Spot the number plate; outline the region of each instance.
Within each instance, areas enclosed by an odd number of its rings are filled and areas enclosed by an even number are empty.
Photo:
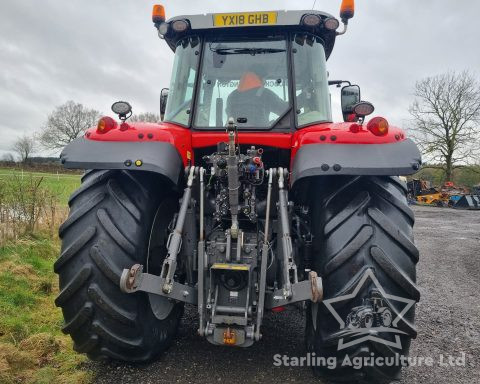
[[[275,25],[277,24],[277,12],[254,12],[252,13],[238,13],[216,14],[213,16],[214,20],[214,27],[231,27],[252,26]]]

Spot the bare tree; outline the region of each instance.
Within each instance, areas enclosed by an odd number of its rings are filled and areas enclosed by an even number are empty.
[[[451,72],[433,77],[429,77],[417,82],[415,86],[415,93],[416,99],[410,108],[410,113],[413,117],[415,130],[411,133],[430,162],[440,164],[445,173],[446,180],[451,181],[454,169],[465,165],[473,161],[480,148],[478,144],[480,116],[480,84],[470,72],[465,71],[460,73]]]
[[[24,135],[24,136],[18,138],[13,144],[12,149],[14,151],[18,154],[19,158],[22,163],[27,163],[31,155],[34,151],[36,146],[35,137],[31,136]]]
[[[142,113],[137,115],[133,115],[130,119],[130,121],[135,122],[147,122],[156,123],[161,120],[160,119],[160,115],[154,113],[146,112],[147,113]]]
[[[101,114],[96,110],[85,108],[82,104],[69,101],[64,104],[56,108],[48,117],[47,122],[40,135],[40,141],[43,146],[48,149],[55,150],[62,148],[77,138],[84,134],[87,129],[96,124]]]

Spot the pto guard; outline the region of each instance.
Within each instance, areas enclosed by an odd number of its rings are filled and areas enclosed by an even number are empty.
[[[129,170],[134,171],[150,171],[164,176],[175,185],[178,185],[183,167],[183,162],[177,150],[172,144],[165,142],[112,142],[88,140],[84,138],[78,138],[68,145],[62,152],[60,156],[61,162],[66,168],[73,169]]]
[[[410,175],[416,173],[422,164],[421,155],[416,145],[409,138],[401,142],[386,144],[308,144],[301,147],[298,151],[293,161],[291,180],[292,186],[301,179],[314,176],[348,175],[371,176],[391,176]]]

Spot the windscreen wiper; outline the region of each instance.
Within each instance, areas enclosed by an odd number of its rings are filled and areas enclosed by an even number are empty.
[[[216,49],[211,49],[218,54],[223,55],[246,54],[254,55],[259,54],[277,53],[286,52],[286,50],[285,49],[263,48],[214,48]]]

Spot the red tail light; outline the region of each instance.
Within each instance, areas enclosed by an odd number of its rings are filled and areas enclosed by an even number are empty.
[[[116,122],[113,118],[109,117],[103,117],[98,121],[97,128],[97,132],[100,133],[106,133],[111,130],[116,128],[117,127],[117,123]]]
[[[376,117],[369,121],[367,125],[367,129],[375,135],[378,136],[384,136],[388,134],[389,127],[389,123],[388,122],[385,118],[380,117]]]

